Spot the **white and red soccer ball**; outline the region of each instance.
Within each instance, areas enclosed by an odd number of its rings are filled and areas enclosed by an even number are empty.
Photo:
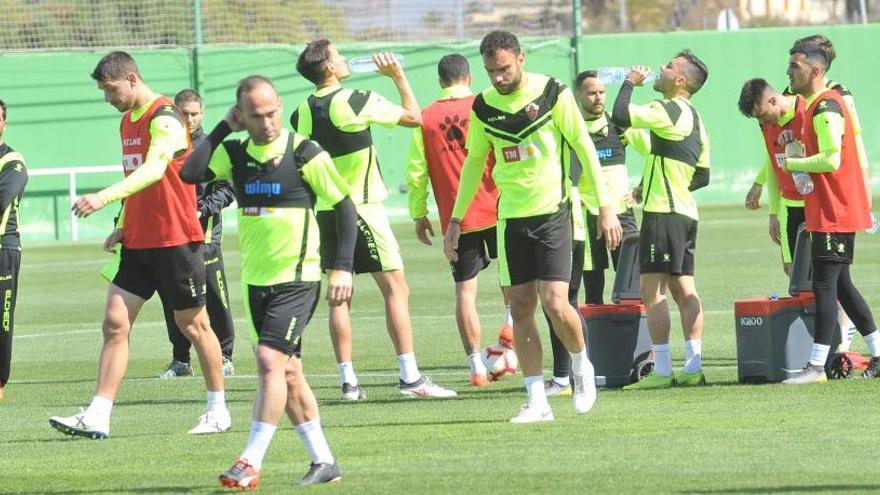
[[[490,381],[497,381],[511,375],[515,374],[518,368],[518,358],[513,350],[505,346],[498,344],[494,344],[487,347],[482,351],[481,356],[483,362],[487,370],[487,376]]]

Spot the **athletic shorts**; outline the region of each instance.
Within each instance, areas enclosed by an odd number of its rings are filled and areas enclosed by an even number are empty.
[[[609,252],[606,247],[606,242],[604,238],[597,240],[598,230],[598,216],[587,212],[586,219],[588,240],[584,245],[584,271],[601,270],[606,270],[609,266]],[[622,233],[623,237],[638,233],[638,227],[634,212],[631,208],[617,215],[622,228]],[[611,252],[612,261],[616,270],[618,250],[616,249]]]
[[[697,221],[685,215],[673,213],[644,212],[642,221],[639,248],[640,273],[666,273],[672,275],[686,275],[690,276],[694,275],[697,226]]]
[[[357,235],[354,256],[354,273],[370,273],[397,270],[403,270],[403,262],[398,244],[391,228],[384,206],[380,203],[356,204],[357,216]],[[334,210],[317,211],[317,219],[320,232],[320,244],[321,266],[322,270],[326,271],[334,268],[337,248],[335,220],[336,215]]]
[[[854,249],[855,233],[811,233],[811,234],[811,255],[813,261],[821,261],[846,264],[852,264],[854,257]]]
[[[788,205],[784,202],[782,203],[778,213],[778,218],[780,225],[780,246],[782,254],[783,263],[792,263],[794,250],[797,240],[797,235],[800,225],[805,222],[805,210],[801,202],[801,206],[793,205]]]
[[[205,293],[206,275],[203,251],[204,245],[201,241],[178,246],[161,248],[133,249],[121,248],[118,270],[112,280],[113,284],[145,300],[150,299],[156,291],[163,291],[173,310],[182,310],[205,305]]]
[[[500,286],[513,286],[537,280],[550,281],[569,281],[571,277],[572,231],[571,211],[568,204],[562,204],[556,213],[530,217],[499,220],[497,228],[500,280]]]
[[[314,312],[320,296],[320,282],[289,282],[268,286],[256,286],[243,284],[244,304],[252,346],[263,345],[288,355],[301,356],[301,337]]]
[[[473,279],[477,276],[479,272],[489,266],[490,260],[497,258],[497,249],[496,226],[487,229],[460,234],[458,245],[458,261],[450,263],[454,281],[458,283]]]

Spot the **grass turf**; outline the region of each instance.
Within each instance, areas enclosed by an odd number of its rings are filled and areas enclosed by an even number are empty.
[[[359,404],[341,403],[335,364],[327,330],[326,308],[322,304],[304,337],[304,364],[319,400],[327,437],[345,475],[340,485],[315,488],[315,492],[364,493],[643,493],[833,493],[880,492],[880,478],[872,456],[878,436],[874,427],[879,381],[847,380],[796,388],[775,385],[745,386],[737,384],[733,300],[784,291],[787,286],[778,261],[778,250],[766,236],[766,215],[732,207],[703,207],[698,240],[697,283],[705,310],[704,365],[711,387],[648,392],[600,391],[598,403],[589,416],[575,417],[569,398],[551,399],[557,421],[538,425],[507,424],[525,398],[521,375],[479,391],[468,387],[467,368],[455,326],[451,279],[436,238],[432,248],[416,243],[409,223],[395,226],[407,264],[418,361],[423,373],[461,393],[455,400],[417,401],[398,397],[395,356],[386,333],[381,298],[369,277],[357,276],[354,307],[355,365],[370,400]],[[49,415],[69,415],[88,403],[93,391],[106,286],[96,273],[106,258],[96,243],[25,246],[16,323],[12,380],[0,405],[0,445],[4,478],[0,493],[213,493],[220,490],[215,477],[234,462],[247,440],[256,377],[241,306],[236,242],[230,235],[225,253],[238,332],[235,360],[237,375],[226,382],[234,429],[226,434],[194,438],[185,434],[205,407],[202,378],[159,381],[152,378],[171,358],[158,302],[148,303],[132,334],[130,366],[114,409],[110,440],[93,441],[63,436],[48,426]],[[286,419],[264,462],[261,492],[288,491],[308,468],[308,456]],[[853,277],[871,306],[878,307],[879,238],[859,235]],[[479,308],[484,326],[484,346],[496,336],[501,308],[495,265],[481,275]],[[680,327],[673,316],[673,357],[678,368],[684,355]],[[545,366],[550,364],[549,345],[545,345]]]

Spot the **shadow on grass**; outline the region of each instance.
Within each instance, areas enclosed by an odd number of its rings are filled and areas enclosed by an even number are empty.
[[[35,495],[54,494],[77,495],[108,493],[118,494],[119,493],[166,493],[170,494],[183,493],[188,493],[196,491],[197,489],[190,487],[178,486],[167,486],[163,487],[128,488],[104,489],[76,490],[63,489],[56,491],[48,491],[44,490],[40,491],[20,492],[15,492],[19,495]],[[198,489],[201,492],[205,491],[202,489]]]
[[[370,423],[362,423],[346,425],[334,425],[332,429],[361,429],[365,427],[402,427],[425,426],[442,426],[457,425],[504,424],[510,423],[508,419],[494,419],[472,420],[467,420],[423,421],[380,422]]]
[[[865,484],[861,485],[851,484],[829,485],[775,486],[742,488],[682,491],[678,493],[694,495],[735,494],[774,493],[803,493],[826,492],[843,492],[847,493],[858,492],[875,492],[880,490],[880,485],[874,484]]]

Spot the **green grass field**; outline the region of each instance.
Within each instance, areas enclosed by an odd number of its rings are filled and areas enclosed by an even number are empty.
[[[409,223],[396,226],[408,269],[418,362],[424,374],[460,392],[455,400],[415,401],[398,397],[395,356],[385,329],[380,294],[367,276],[356,277],[355,321],[355,364],[370,400],[358,404],[341,403],[336,368],[327,330],[326,307],[320,307],[304,338],[304,364],[319,400],[326,433],[345,476],[340,484],[312,489],[321,493],[709,493],[880,493],[875,447],[880,439],[876,424],[879,381],[846,380],[798,388],[777,385],[743,386],[737,384],[733,300],[787,290],[775,247],[766,235],[766,214],[730,207],[704,207],[698,240],[697,282],[705,309],[704,364],[711,387],[651,392],[602,391],[591,414],[575,417],[569,398],[551,399],[557,421],[538,425],[512,425],[507,422],[525,400],[521,375],[479,391],[469,387],[467,368],[455,326],[451,278],[437,242],[431,249],[416,243]],[[202,378],[159,381],[152,378],[171,359],[158,301],[148,303],[132,335],[130,368],[117,400],[108,441],[93,441],[63,436],[48,426],[49,415],[71,415],[92,396],[101,341],[100,328],[106,285],[96,274],[106,258],[96,243],[24,246],[12,379],[0,408],[0,493],[34,494],[137,493],[218,493],[217,475],[235,461],[247,438],[256,383],[254,362],[245,330],[238,278],[239,252],[231,235],[225,253],[239,333],[235,359],[237,375],[226,382],[234,429],[226,434],[195,438],[185,434],[205,407]],[[308,467],[308,456],[288,422],[282,425],[263,465],[262,493],[289,492]],[[879,308],[880,237],[858,236],[854,279],[873,308]],[[485,346],[495,337],[502,309],[494,264],[481,277],[480,306]],[[673,323],[673,359],[679,368],[684,354],[680,329]],[[550,366],[549,345],[545,345],[545,367]]]

